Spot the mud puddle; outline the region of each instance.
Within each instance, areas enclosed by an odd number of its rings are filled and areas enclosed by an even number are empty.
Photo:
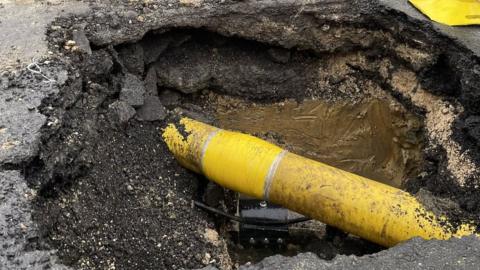
[[[404,180],[419,173],[422,166],[422,122],[420,118],[393,101],[373,98],[353,103],[348,101],[332,102],[321,100],[306,100],[300,103],[292,100],[266,105],[251,104],[237,108],[218,107],[217,117],[220,127],[240,131],[259,136],[278,144],[290,151],[363,176],[372,179],[400,188]]]

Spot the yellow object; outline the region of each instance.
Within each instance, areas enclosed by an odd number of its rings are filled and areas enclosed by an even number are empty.
[[[205,174],[209,179],[225,187],[256,198],[268,200],[361,237],[385,246],[391,246],[417,236],[427,239],[445,239],[473,234],[476,228],[467,223],[454,229],[445,217],[436,215],[426,209],[412,196],[408,193],[392,187],[291,153],[265,141],[249,135],[219,129],[188,118],[183,118],[178,126],[171,124],[164,130],[163,137],[169,148],[181,164],[197,172]]]
[[[469,25],[480,24],[480,0],[409,0],[412,4],[431,19],[437,22],[452,26],[463,25]]]

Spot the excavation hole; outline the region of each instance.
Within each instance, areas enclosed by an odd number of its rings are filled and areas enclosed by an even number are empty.
[[[292,255],[310,250],[328,261],[339,254],[363,255],[378,252],[383,248],[320,223],[312,221],[290,226],[263,245],[257,244],[271,232],[244,227],[221,216],[192,206],[192,200],[200,200],[230,215],[238,215],[239,202],[262,206],[260,202],[242,200],[242,195],[213,186],[206,180],[180,166],[171,155],[161,137],[162,128],[183,115],[224,128],[252,134],[277,144],[295,153],[404,189],[432,178],[441,177],[438,158],[449,154],[441,151],[435,152],[436,158],[432,158],[432,132],[439,132],[430,121],[436,121],[448,129],[456,116],[454,107],[422,87],[415,66],[430,67],[436,51],[422,52],[406,43],[392,42],[391,34],[373,29],[375,42],[359,41],[357,33],[345,26],[346,36],[331,35],[345,43],[337,50],[322,50],[308,47],[309,34],[292,42],[292,46],[254,41],[250,38],[233,37],[199,29],[173,29],[148,33],[142,40],[107,48],[97,47],[89,58],[75,58],[83,75],[71,81],[47,113],[60,118],[60,126],[55,129],[47,127],[38,163],[43,165],[29,177],[32,185],[47,189],[39,194],[35,216],[43,235],[39,245],[57,248],[61,262],[80,268],[105,269],[114,266],[121,269],[168,269],[195,268],[211,264],[227,269],[249,262],[256,262],[267,256],[277,254]],[[449,213],[454,213],[459,221],[464,217],[459,207],[449,205]],[[442,75],[439,69],[451,67],[439,61],[431,72]],[[431,104],[440,105],[435,115],[429,115]],[[241,241],[256,238],[251,246]],[[276,238],[278,244],[270,245]]]

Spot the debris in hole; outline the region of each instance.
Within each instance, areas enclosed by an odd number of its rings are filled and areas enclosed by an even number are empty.
[[[123,63],[128,71],[136,75],[142,75],[144,71],[144,53],[143,49],[141,45],[137,43],[133,44],[129,44],[121,47],[118,50],[119,57],[123,58]]]
[[[90,48],[90,43],[84,31],[85,30],[74,30],[72,34],[73,41],[75,42],[75,46],[78,48],[77,51],[91,55],[92,53],[91,46]]]
[[[134,108],[125,102],[123,101],[115,101],[115,102],[109,105],[109,108],[114,121],[120,123],[120,124],[124,124],[134,116],[136,112]]]
[[[143,82],[134,75],[127,73],[122,81],[122,87],[120,93],[120,97],[119,99],[134,107],[139,107],[144,104],[145,88]]]
[[[194,63],[191,65],[185,65],[181,64],[167,68],[165,68],[163,62],[158,62],[157,69],[162,69],[167,71],[165,72],[159,72],[158,77],[159,81],[165,86],[171,88],[178,89],[182,92],[186,94],[193,93],[199,90],[207,88],[212,77],[211,72],[208,67],[205,66],[200,63]]]
[[[99,77],[104,76],[108,74],[112,71],[114,63],[112,57],[109,53],[104,50],[94,50],[96,51],[92,52],[92,57],[89,57],[87,61],[88,61],[86,65],[85,72],[87,74],[92,75],[92,77]]]

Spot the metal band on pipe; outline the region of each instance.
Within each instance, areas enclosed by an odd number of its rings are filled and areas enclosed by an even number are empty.
[[[274,176],[279,164],[285,155],[288,151],[284,150],[278,154],[275,158],[270,167],[267,176],[266,174],[264,189],[264,200],[268,201],[269,197],[270,188],[273,181]]]
[[[204,157],[209,144],[215,135],[216,135],[222,130],[218,128],[217,128],[209,134],[203,146],[202,147],[200,160],[201,164],[201,169],[204,173]]]

